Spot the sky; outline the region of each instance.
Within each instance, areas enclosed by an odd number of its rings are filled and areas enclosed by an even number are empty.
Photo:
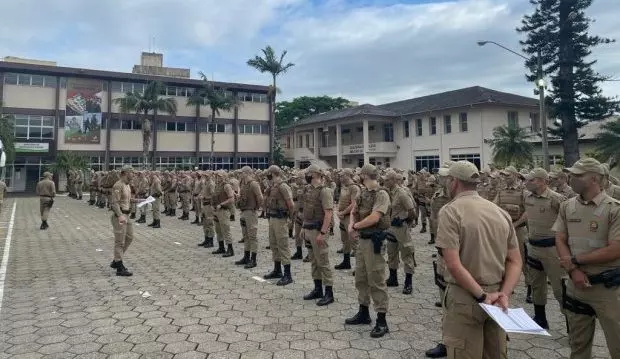
[[[379,104],[476,85],[533,97],[533,85],[525,80],[523,60],[491,44],[481,48],[475,43],[480,40],[493,40],[519,52],[520,35],[515,31],[523,15],[534,11],[527,0],[213,0],[116,0],[94,1],[72,0],[0,0],[0,57],[13,56],[55,61],[61,66],[128,72],[138,63],[141,51],[164,52],[164,66],[190,68],[193,78],[201,71],[218,81],[268,85],[271,80],[269,74],[262,74],[246,65],[246,61],[259,53],[269,43],[278,53],[287,50],[286,59],[296,65],[277,82],[281,92],[278,99],[290,99],[297,96],[340,96],[362,103]],[[620,11],[617,0],[595,0],[587,15],[596,20],[591,26],[591,33],[620,40],[620,27],[616,26]],[[592,59],[598,60],[595,71],[620,79],[620,42],[594,49]],[[620,82],[607,82],[602,86],[607,96],[620,96]]]

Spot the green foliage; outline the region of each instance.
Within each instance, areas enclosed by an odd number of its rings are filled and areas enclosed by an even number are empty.
[[[604,96],[599,84],[609,78],[594,71],[593,66],[597,62],[591,58],[592,49],[600,45],[609,44],[615,40],[589,35],[589,27],[594,20],[586,16],[585,12],[590,6],[593,0],[575,0],[571,1],[557,0],[529,0],[536,7],[532,15],[525,15],[522,20],[522,26],[516,30],[525,35],[525,40],[520,42],[524,52],[533,57],[524,64],[531,69],[536,68],[539,50],[542,54],[543,71],[550,79],[550,87],[545,102],[548,107],[550,118],[557,119],[559,126],[550,129],[551,134],[562,137],[566,164],[570,166],[579,159],[578,129],[588,121],[596,121],[604,119],[618,110],[618,102],[614,99]],[[526,76],[531,82],[537,78],[536,73],[531,73]]]
[[[530,136],[523,128],[513,125],[508,126],[500,126],[493,129],[493,139],[489,140],[490,145],[493,149],[493,163],[503,167],[513,165],[518,168],[531,163],[533,147],[532,143],[527,140]]]
[[[5,115],[0,115],[0,139],[3,144],[3,148],[6,155],[6,162],[9,163],[14,161],[15,157],[15,149],[14,144],[15,140],[14,131],[14,120],[11,116]]]
[[[327,96],[317,96],[315,97],[305,96],[295,98],[291,101],[282,101],[277,103],[275,112],[276,124],[278,129],[310,116],[321,113],[345,108],[349,106],[349,100],[339,97],[335,98]]]
[[[601,126],[601,132],[596,137],[596,152],[601,156],[597,158],[602,162],[606,162],[610,159],[612,159],[612,165],[616,165],[620,157],[620,117],[614,121],[607,122]]]
[[[84,170],[88,168],[89,163],[85,156],[84,156],[78,152],[72,151],[57,151],[56,161],[52,164],[48,165],[46,170],[55,174],[67,173],[71,169],[80,169]]]
[[[273,151],[273,164],[280,166],[284,166],[288,163],[285,158],[282,147],[279,141],[276,141],[275,144]]]

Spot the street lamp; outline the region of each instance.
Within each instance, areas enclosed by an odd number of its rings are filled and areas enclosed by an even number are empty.
[[[545,108],[545,84],[543,70],[542,54],[539,48],[537,56],[537,78],[534,85],[538,88],[539,96],[539,109],[540,115],[539,115],[541,127],[542,135],[543,167],[548,171],[550,170],[548,145],[547,130],[547,124]],[[529,58],[494,41],[479,41],[476,43],[480,46],[484,46],[488,44],[493,44],[526,60],[530,60]]]

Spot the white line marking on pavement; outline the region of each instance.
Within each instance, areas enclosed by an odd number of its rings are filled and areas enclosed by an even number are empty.
[[[266,280],[258,276],[253,276],[252,279],[253,279],[260,282],[267,282]]]
[[[4,292],[4,288],[9,256],[10,252],[10,248],[12,239],[12,234],[14,226],[16,208],[17,202],[14,202],[13,205],[11,216],[9,221],[9,225],[5,242],[4,246],[4,250],[0,266],[0,311],[1,313]]]

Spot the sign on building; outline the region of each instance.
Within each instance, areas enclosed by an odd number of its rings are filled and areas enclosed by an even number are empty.
[[[65,115],[64,138],[64,142],[70,144],[100,144],[101,139],[102,111],[101,107],[103,94],[101,81],[86,79],[76,79],[70,78],[67,82],[67,94]]]
[[[16,153],[49,153],[49,143],[41,143],[19,142],[15,142],[14,145]]]

